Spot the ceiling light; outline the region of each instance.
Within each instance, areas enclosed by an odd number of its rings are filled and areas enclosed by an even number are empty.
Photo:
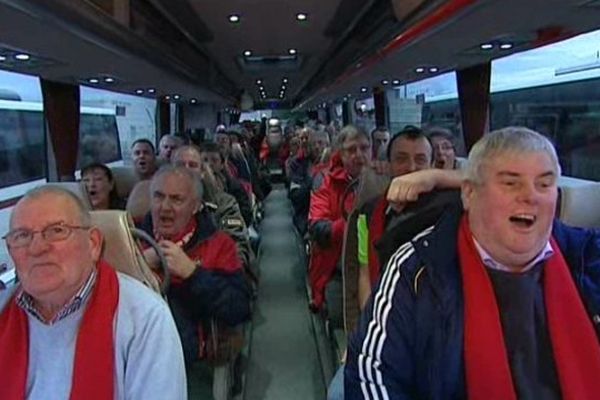
[[[238,23],[240,20],[240,16],[236,14],[231,14],[233,15],[229,15],[228,18],[229,22],[234,23]]]
[[[144,92],[144,90],[142,89],[138,89],[134,92],[137,94],[143,94]]]
[[[300,13],[296,14],[296,19],[299,21],[303,21],[307,20],[307,14],[305,13]]]
[[[95,78],[89,78],[88,81],[90,83],[95,84],[99,83],[99,79]]]
[[[197,103],[197,99],[193,98],[191,100],[190,98],[190,103],[194,104]]]
[[[380,82],[384,85],[388,85],[389,84],[389,80],[385,79]]]
[[[19,53],[14,56],[14,58],[21,61],[25,61],[30,59],[30,55],[23,53]]]
[[[483,50],[490,50],[494,48],[494,45],[491,43],[483,43],[485,44],[481,44],[480,47]]]
[[[174,97],[173,98],[176,100],[180,99],[180,95],[176,94],[172,96]]]
[[[395,78],[392,82],[393,85],[400,85],[400,80],[396,79]]]
[[[367,92],[367,88],[365,87],[363,87],[360,89],[362,93],[366,93]]]
[[[513,44],[511,43],[504,43],[500,45],[500,49],[504,50],[508,50],[512,48],[513,46]]]
[[[245,50],[243,53],[244,56],[246,57],[250,57],[252,54],[253,53],[249,50]]]
[[[286,86],[284,85],[282,85],[281,89],[284,90],[286,89]]]
[[[425,68],[421,67],[419,67],[414,70],[418,73],[423,73],[425,70]]]
[[[264,90],[264,87],[263,86],[259,86],[259,90],[262,91]]]
[[[155,93],[155,89],[153,88],[149,88],[148,91],[148,93],[152,94]]]
[[[288,82],[288,79],[284,77],[282,80],[282,81],[284,84]]]
[[[262,80],[261,79],[257,79],[256,82],[257,85],[261,85],[262,84]]]
[[[439,71],[440,70],[436,67],[430,67],[429,70],[430,73],[435,73]]]
[[[5,61],[6,59],[6,57],[1,55],[0,56],[0,61]]]
[[[170,96],[169,95],[165,95],[164,98],[166,100],[170,100]]]
[[[288,51],[290,55],[295,55],[297,54],[297,50],[293,48],[290,48]]]
[[[105,77],[104,80],[105,83],[112,83],[116,80],[114,78],[110,77]]]

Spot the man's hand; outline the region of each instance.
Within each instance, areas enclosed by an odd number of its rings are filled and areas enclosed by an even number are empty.
[[[371,167],[377,174],[381,175],[385,175],[389,176],[391,172],[390,167],[390,163],[386,161],[376,160],[372,160],[371,163]]]
[[[196,268],[196,263],[190,259],[180,247],[171,241],[164,240],[158,243],[164,254],[167,261],[167,267],[172,274],[182,279],[186,279],[192,275]]]

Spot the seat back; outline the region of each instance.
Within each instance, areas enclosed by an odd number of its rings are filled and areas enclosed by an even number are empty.
[[[132,216],[133,220],[137,222],[143,220],[144,216],[150,211],[150,180],[144,180],[137,183],[131,192],[128,198],[127,202],[126,209],[130,214]]]
[[[92,208],[91,202],[87,191],[84,184],[80,182],[51,182],[46,184],[46,186],[51,186],[61,188],[69,191],[77,196],[83,203],[87,208],[91,210]]]
[[[118,197],[122,199],[127,199],[129,195],[139,179],[135,173],[133,167],[129,166],[116,166],[111,168]]]
[[[160,285],[156,276],[151,270],[143,256],[141,250],[132,233],[132,229],[134,229],[133,222],[127,212],[119,210],[100,210],[91,212],[92,224],[97,227],[102,231],[104,238],[104,242],[102,256],[110,265],[118,271],[126,274],[140,281],[158,293],[160,293]]]
[[[558,182],[559,190],[559,198],[557,206],[557,218],[568,225],[586,228],[600,228],[600,182],[591,181],[568,177],[561,177]]]

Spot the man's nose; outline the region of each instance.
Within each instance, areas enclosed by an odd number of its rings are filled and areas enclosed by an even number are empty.
[[[28,247],[28,252],[33,255],[43,254],[45,252],[49,250],[50,246],[49,242],[42,236],[41,232],[34,232],[32,235],[32,239]]]
[[[539,193],[536,188],[534,182],[525,182],[520,187],[518,199],[521,201],[529,203],[533,203],[537,202],[538,197]]]

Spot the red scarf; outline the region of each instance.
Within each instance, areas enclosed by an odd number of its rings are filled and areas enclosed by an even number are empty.
[[[467,390],[469,400],[516,400],[516,393],[512,380],[499,312],[493,288],[485,268],[475,247],[466,216],[464,216],[460,225],[458,247],[465,303],[465,332],[464,337]],[[588,400],[600,398],[600,346],[592,324],[582,302],[567,265],[555,241],[551,239],[554,255],[545,262],[543,273],[543,286],[550,336],[563,399],[568,400]]]
[[[116,273],[105,261],[99,261],[97,265],[98,271],[97,280],[83,317],[77,337],[71,387],[70,400],[108,400],[113,398],[115,389],[114,375],[115,371],[114,361],[115,357],[113,330],[115,314],[119,299],[119,285]],[[5,309],[0,315],[0,365],[11,367],[2,369],[0,376],[0,398],[4,400],[18,400],[25,399],[28,369],[29,341],[28,322],[26,312],[16,304],[16,297],[12,298]]]

